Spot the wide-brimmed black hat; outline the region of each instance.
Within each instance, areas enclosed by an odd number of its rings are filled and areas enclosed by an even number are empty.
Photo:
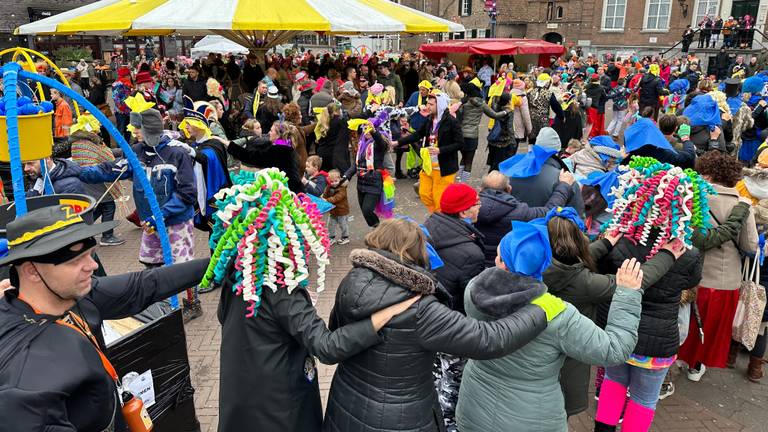
[[[5,265],[49,254],[65,247],[115,228],[120,222],[114,221],[96,224],[87,224],[80,215],[75,212],[67,204],[36,209],[8,223],[6,227],[6,235],[9,251],[7,256],[0,260],[0,265]]]

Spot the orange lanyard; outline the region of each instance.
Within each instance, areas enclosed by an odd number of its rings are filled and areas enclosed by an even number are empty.
[[[57,324],[68,327],[76,331],[88,339],[94,347],[99,355],[104,369],[111,378],[117,383],[118,377],[116,370],[109,360],[100,348],[96,339],[93,335],[87,323],[80,316],[70,310],[63,318],[55,321]],[[26,303],[38,314],[40,314],[40,312],[27,302],[19,294],[18,298]],[[73,321],[71,322],[67,321],[66,319]]]

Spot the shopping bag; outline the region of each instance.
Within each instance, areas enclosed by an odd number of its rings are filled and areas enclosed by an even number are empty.
[[[758,257],[752,260],[745,258],[742,273],[742,281],[739,294],[739,299],[733,323],[732,332],[732,338],[743,345],[749,350],[753,349],[759,332],[766,303],[766,295],[764,287],[759,284],[760,276],[760,266]],[[752,265],[750,272],[750,261]]]

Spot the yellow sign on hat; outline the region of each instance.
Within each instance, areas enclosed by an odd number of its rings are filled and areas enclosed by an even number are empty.
[[[422,80],[418,85],[418,87],[424,87],[422,88],[432,89],[433,86],[432,86],[431,82],[427,80]]]

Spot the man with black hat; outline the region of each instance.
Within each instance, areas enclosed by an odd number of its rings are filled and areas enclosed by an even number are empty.
[[[95,236],[116,227],[115,221],[90,226],[67,206],[53,206],[35,210],[7,224],[8,255],[0,261],[0,265],[10,265],[11,286],[0,299],[0,411],[5,414],[0,426],[1,432],[43,430],[93,432],[126,430],[120,411],[117,390],[117,373],[104,353],[105,347],[101,329],[103,320],[124,318],[139,313],[151,304],[175,294],[202,279],[209,260],[197,260],[162,268],[102,278],[92,277],[97,265],[92,256],[96,245]]]

